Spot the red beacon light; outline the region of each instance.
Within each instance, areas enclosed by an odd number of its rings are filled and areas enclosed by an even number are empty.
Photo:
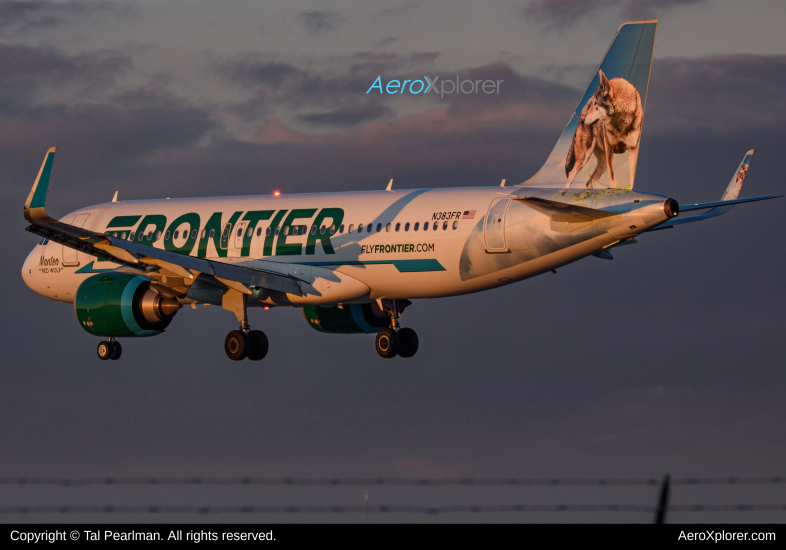
[[[277,197],[280,196],[281,192],[277,190],[273,192],[273,195]]]

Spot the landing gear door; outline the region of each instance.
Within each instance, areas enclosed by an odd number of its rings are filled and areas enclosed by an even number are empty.
[[[507,252],[508,248],[506,243],[504,230],[505,222],[505,217],[510,201],[508,198],[500,198],[492,201],[487,214],[484,227],[484,233],[487,252]]]
[[[62,255],[63,261],[63,266],[78,266],[79,264],[77,250],[68,247],[63,244],[63,251]],[[83,227],[90,214],[79,214],[71,221],[70,225],[81,228]]]

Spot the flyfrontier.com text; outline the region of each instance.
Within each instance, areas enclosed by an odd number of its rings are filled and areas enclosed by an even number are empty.
[[[505,80],[463,80],[457,75],[454,80],[440,80],[440,76],[432,77],[423,76],[423,79],[411,80],[390,80],[384,86],[380,75],[366,92],[378,91],[381,94],[399,94],[410,93],[414,95],[434,93],[442,97],[455,93],[472,94],[482,93],[490,94],[499,93],[501,84]]]

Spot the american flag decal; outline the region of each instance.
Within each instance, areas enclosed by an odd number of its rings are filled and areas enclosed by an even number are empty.
[[[474,218],[476,211],[474,210],[470,211],[464,211],[462,218],[463,219],[474,219]]]

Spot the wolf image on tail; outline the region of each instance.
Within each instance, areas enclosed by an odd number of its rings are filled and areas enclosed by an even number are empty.
[[[585,120],[587,114],[596,107],[597,99],[596,94],[591,97],[583,108],[565,163],[565,170],[568,177],[566,187],[569,188],[577,175],[589,161],[593,155],[596,159],[596,167],[586,184],[587,189],[593,187],[593,182],[597,182],[606,170],[605,128],[601,121],[591,125],[586,125]]]
[[[582,112],[566,161],[567,187],[571,186],[574,178],[588,161],[591,154],[596,157],[598,164],[586,185],[591,188],[608,168],[612,188],[618,187],[614,170],[613,160],[614,154],[629,153],[630,185],[633,185],[636,167],[644,113],[640,94],[636,87],[624,78],[608,79],[602,70],[599,70],[600,83],[597,91],[587,102]]]

